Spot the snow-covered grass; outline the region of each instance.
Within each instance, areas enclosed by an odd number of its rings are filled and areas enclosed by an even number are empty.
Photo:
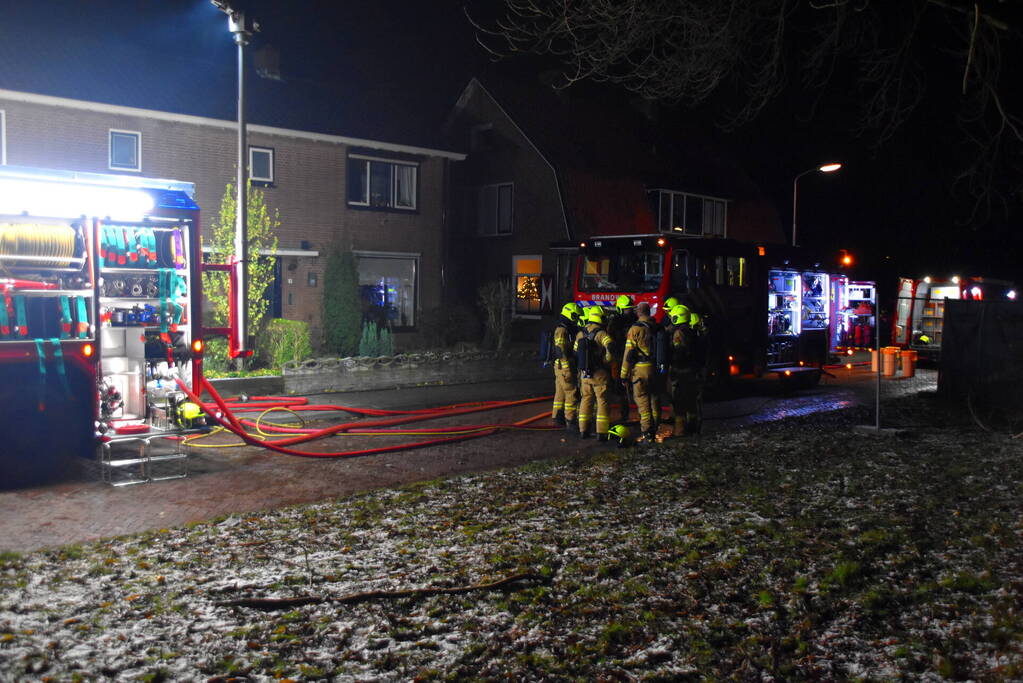
[[[579,680],[665,680],[723,678],[776,680],[1015,679],[1023,678],[1023,442],[958,425],[929,396],[899,402],[906,422],[934,424],[904,438],[876,438],[853,431],[854,410],[678,443],[624,450],[425,484],[50,551],[0,556],[0,680],[433,680],[438,679]],[[521,572],[538,575],[500,590],[343,604],[327,602],[267,612],[217,604],[240,597],[339,596],[362,591],[464,586],[492,581]]]

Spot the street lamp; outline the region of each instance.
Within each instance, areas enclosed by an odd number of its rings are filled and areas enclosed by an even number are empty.
[[[797,246],[797,204],[798,180],[805,175],[813,172],[830,173],[837,171],[842,167],[842,164],[833,162],[814,167],[798,174],[793,181],[793,198],[792,221],[792,246]]]
[[[248,173],[246,153],[245,84],[244,58],[246,45],[253,34],[259,31],[259,24],[245,15],[243,11],[233,8],[227,0],[211,0],[212,4],[227,15],[229,32],[233,35],[238,51],[237,77],[238,81],[238,147],[237,170],[237,205],[236,209],[235,252],[237,280],[235,296],[237,347],[237,355],[244,357],[252,354],[247,349],[247,323],[248,319],[247,300],[249,285],[247,249],[247,191]]]

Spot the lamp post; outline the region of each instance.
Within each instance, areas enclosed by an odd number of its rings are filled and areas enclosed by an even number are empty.
[[[211,0],[212,4],[228,16],[228,29],[238,47],[237,77],[238,83],[237,105],[238,117],[237,196],[235,242],[235,250],[237,281],[234,304],[236,309],[236,332],[238,339],[238,356],[243,357],[250,355],[248,351],[247,325],[248,319],[247,303],[249,284],[247,249],[248,244],[247,213],[247,193],[248,173],[246,153],[245,82],[245,71],[244,67],[245,49],[252,35],[260,30],[258,23],[250,18],[246,17],[245,13],[232,7],[227,0]]]
[[[798,186],[798,180],[802,177],[812,172],[831,173],[837,171],[842,167],[842,163],[829,163],[811,168],[795,176],[793,183],[792,231],[792,247],[797,246],[797,208]]]

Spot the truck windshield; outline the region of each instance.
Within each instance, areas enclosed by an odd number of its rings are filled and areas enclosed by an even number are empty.
[[[619,252],[599,252],[583,254],[581,262],[582,268],[579,285],[581,291],[592,292],[648,292],[655,291],[660,287],[664,274],[664,259],[662,251],[649,251],[631,250]]]

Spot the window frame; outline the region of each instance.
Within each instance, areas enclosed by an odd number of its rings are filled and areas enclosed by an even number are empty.
[[[543,258],[541,254],[530,255],[526,254],[518,254],[512,256],[512,293],[511,310],[513,318],[526,319],[540,319],[542,316],[543,302],[542,287],[543,263]],[[540,289],[540,299],[538,303],[538,310],[535,312],[519,312],[517,304],[518,277],[532,277],[537,279],[537,284]],[[535,273],[520,273],[518,266],[519,261],[537,261],[540,265],[540,271]]]
[[[248,150],[248,162],[249,180],[254,183],[258,183],[268,186],[273,186],[275,182],[275,148],[256,145],[249,145]],[[254,166],[253,157],[253,152],[266,152],[269,156],[269,178],[255,177],[253,170]]]
[[[511,181],[504,181],[496,183],[491,183],[479,186],[477,194],[477,217],[476,234],[483,237],[506,237],[514,234],[515,216],[515,183]],[[492,189],[494,193],[494,201],[493,232],[486,232],[482,221],[484,192]],[[507,188],[510,192],[508,211],[508,226],[506,231],[501,232],[501,188]]]
[[[357,280],[361,280],[360,262],[362,258],[383,259],[404,260],[413,262],[413,275],[412,279],[413,287],[412,306],[413,324],[404,326],[393,325],[392,332],[411,332],[416,331],[418,325],[420,312],[420,290],[422,253],[416,252],[390,252],[359,250],[353,250],[353,254],[356,258],[356,274]]]
[[[121,129],[108,129],[108,170],[142,173],[142,135],[141,131],[137,131]],[[123,136],[134,136],[135,140],[136,163],[135,167],[114,164],[114,142],[115,134]]]
[[[696,237],[715,237],[726,238],[728,233],[728,200],[723,198],[658,188],[648,190],[657,195],[656,214],[656,225],[659,233]],[[699,201],[700,218],[697,231],[687,228],[683,219],[682,230],[674,230],[673,219],[677,213],[684,218],[691,212],[690,202]],[[720,232],[712,231],[716,226],[719,208],[721,221]],[[677,209],[676,204],[681,199],[681,209]],[[707,231],[708,222],[712,230]]]
[[[346,203],[348,207],[360,209],[409,213],[417,213],[419,209],[419,198],[420,162],[355,153],[351,153],[347,156],[346,165]],[[373,163],[389,165],[390,190],[389,195],[389,205],[373,205],[371,199],[372,195],[371,188],[372,173],[370,168]],[[401,206],[397,204],[398,191],[397,172],[397,167],[407,167],[412,169],[412,206]],[[351,180],[349,176],[353,168],[353,161],[361,162],[362,173],[365,180],[365,201],[352,200],[351,191]]]
[[[7,149],[6,126],[6,111],[0,108],[0,165],[7,165]]]

